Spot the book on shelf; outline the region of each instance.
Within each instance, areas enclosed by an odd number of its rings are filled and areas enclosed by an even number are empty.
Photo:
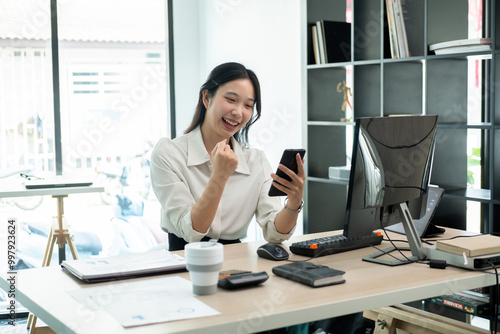
[[[278,266],[272,268],[272,272],[276,275],[285,278],[313,287],[321,287],[331,285],[345,283],[345,280],[343,276],[345,272],[340,270],[334,269],[327,266],[319,265],[304,261],[302,262],[293,262]]]
[[[125,254],[107,257],[98,257],[86,259],[70,260],[66,260],[61,263],[62,269],[73,275],[83,281],[91,283],[145,276],[181,270],[186,269],[186,263],[184,258],[165,249],[161,249],[141,253]]]
[[[388,29],[388,33],[390,46],[391,56],[393,58],[398,58],[398,54],[397,39],[393,13],[392,8],[392,0],[386,0],[386,14]]]
[[[314,56],[315,64],[319,64],[321,63],[320,58],[318,41],[317,28],[316,26],[312,26],[312,41]]]
[[[346,22],[341,22],[322,20],[321,22],[325,47],[325,63],[342,62],[346,62],[351,60],[351,24]]]
[[[314,47],[315,47],[313,43],[313,28],[312,30],[313,24],[309,23],[308,22],[307,28],[308,33],[306,34],[307,38],[307,65],[316,64],[316,62],[314,56]]]
[[[472,257],[500,253],[500,237],[491,235],[476,235],[478,236],[463,237],[447,240],[438,240],[436,243],[436,249],[444,252],[461,255],[465,254],[466,257]]]
[[[436,55],[472,52],[491,51],[491,38],[477,38],[475,39],[465,39],[449,41],[432,44],[429,46],[429,50],[434,52]]]
[[[338,62],[346,62],[351,60],[351,24],[346,22],[341,22],[324,20],[320,20],[311,26],[311,46],[313,50],[314,58],[316,64],[322,64]]]
[[[406,31],[404,19],[403,10],[401,4],[401,0],[394,0],[393,3],[395,10],[395,17],[398,34],[398,40],[400,51],[400,57],[409,57],[410,55],[409,51]]]
[[[319,48],[318,34],[317,29],[316,23],[308,23],[307,43],[308,51],[308,64],[312,65],[315,64],[321,64]]]
[[[410,56],[407,37],[401,0],[386,0],[387,21],[389,28],[389,42],[391,46],[391,54],[392,58],[401,58]]]
[[[319,59],[320,63],[318,64],[324,64],[326,63],[325,52],[325,44],[323,34],[323,29],[321,24],[321,20],[316,22],[316,28],[317,40]]]

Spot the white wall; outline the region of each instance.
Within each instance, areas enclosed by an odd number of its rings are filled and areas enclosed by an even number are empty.
[[[277,166],[282,152],[286,148],[298,148],[303,146],[302,133],[303,128],[301,90],[302,73],[301,66],[301,0],[174,0],[174,40],[176,91],[176,119],[177,135],[181,134],[190,123],[197,99],[198,90],[212,68],[221,63],[229,61],[241,62],[247,67],[255,71],[260,80],[262,93],[262,118],[250,129],[250,146],[264,150],[272,166]]]
[[[199,5],[200,0],[173,0],[173,17],[174,55],[175,87],[176,121],[176,136],[182,134],[189,124],[196,104],[198,91],[200,86],[200,81],[202,77],[200,67],[200,54],[201,56]]]
[[[301,133],[302,129],[301,98],[301,53],[300,0],[175,0],[173,5],[174,9],[174,45],[176,92],[176,119],[177,135],[181,134],[190,122],[196,104],[198,91],[211,69],[222,62],[231,61],[240,62],[256,72],[261,83],[263,106],[262,117],[252,128],[250,134],[250,146],[264,149],[273,165],[277,164],[283,148],[301,147],[303,143]]]

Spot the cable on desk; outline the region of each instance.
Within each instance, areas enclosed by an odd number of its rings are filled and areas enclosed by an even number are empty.
[[[422,241],[430,244],[433,242],[441,241],[446,240],[451,240],[459,238],[467,238],[480,236],[483,234],[475,234],[473,235],[460,235],[448,238],[431,239],[423,240]]]
[[[424,263],[420,260],[412,260],[407,257],[394,243],[392,239],[389,236],[385,228],[382,225],[382,229],[387,239],[391,244],[394,248],[394,250],[398,251],[400,255],[406,259],[406,263],[402,263],[404,264],[415,263]],[[392,257],[397,260],[399,260],[403,262],[401,259],[396,257],[388,252],[381,250],[374,246],[376,248],[386,254]],[[409,242],[406,240],[396,240],[394,241]]]

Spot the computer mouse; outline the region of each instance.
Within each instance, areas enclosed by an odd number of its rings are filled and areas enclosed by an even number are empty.
[[[277,261],[285,260],[289,258],[289,253],[281,246],[277,244],[270,243],[266,243],[258,247],[257,252],[258,256],[267,259]]]

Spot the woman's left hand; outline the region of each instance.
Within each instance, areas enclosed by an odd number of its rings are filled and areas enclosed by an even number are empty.
[[[285,166],[281,164],[277,167],[282,171],[290,177],[292,181],[289,181],[279,176],[274,173],[270,174],[274,181],[273,185],[277,188],[287,194],[288,201],[287,206],[293,210],[299,208],[301,204],[303,197],[303,191],[306,175],[305,177],[304,164],[305,159],[301,159],[300,155],[297,152],[296,156],[297,168],[297,174]]]

